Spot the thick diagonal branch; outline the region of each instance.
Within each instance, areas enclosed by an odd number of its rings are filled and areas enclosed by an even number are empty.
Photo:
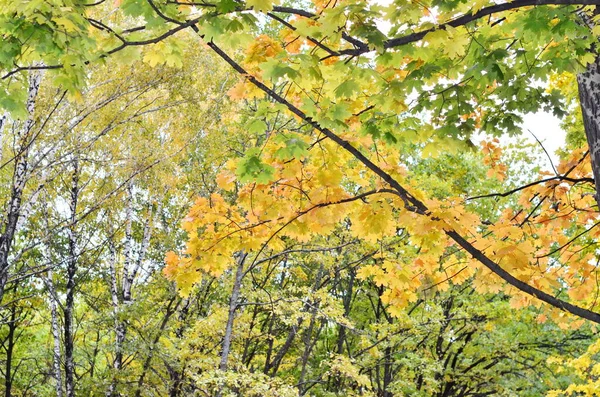
[[[396,180],[389,174],[374,163],[355,147],[329,129],[323,127],[317,122],[313,120],[298,108],[249,73],[213,42],[211,41],[206,44],[234,69],[254,85],[269,95],[278,102],[286,107],[290,112],[299,117],[352,155],[371,171],[380,177],[390,186],[408,203],[407,210],[426,216],[432,216],[425,204],[413,196]],[[534,287],[518,279],[505,270],[472,244],[455,230],[449,229],[445,234],[481,263],[505,281],[522,292],[535,297],[548,304],[582,318],[595,322],[600,324],[600,314],[569,303]]]

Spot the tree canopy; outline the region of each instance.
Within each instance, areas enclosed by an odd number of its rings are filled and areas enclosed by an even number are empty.
[[[300,1],[82,0],[0,1],[0,124],[1,142],[0,332],[5,395],[105,395],[376,396],[592,395],[599,392],[596,327],[600,323],[598,269],[600,179],[600,75],[598,0],[397,0],[386,2],[359,0]],[[540,141],[527,143],[522,125],[524,114],[540,111],[560,117],[568,138],[556,161]],[[36,387],[36,376],[54,380]]]

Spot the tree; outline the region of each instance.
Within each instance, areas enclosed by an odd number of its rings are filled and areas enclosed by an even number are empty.
[[[145,58],[149,64],[157,64],[156,54],[162,53],[164,62],[178,64],[178,45],[166,42],[179,31],[188,30],[198,33],[208,46],[242,75],[246,82],[274,99],[288,111],[350,154],[399,196],[408,211],[430,217],[434,211],[370,157],[343,132],[351,129],[393,142],[398,139],[393,131],[415,129],[428,136],[428,152],[441,142],[460,142],[478,128],[490,133],[514,132],[520,111],[530,111],[545,107],[561,113],[560,96],[556,91],[547,93],[531,85],[532,79],[545,77],[554,71],[578,67],[577,62],[589,64],[595,61],[592,47],[595,37],[583,21],[596,1],[520,1],[490,5],[485,0],[474,5],[460,2],[433,2],[429,4],[399,3],[386,8],[366,3],[317,4],[308,9],[298,9],[259,2],[244,5],[235,3],[123,2],[118,9],[126,16],[138,17],[147,21],[143,28],[134,26],[112,27],[110,21],[95,20],[93,12],[110,6],[103,3],[91,8],[73,3],[66,17],[58,17],[56,7],[39,8],[34,4],[12,5],[5,13],[14,13],[31,25],[32,30],[49,28],[57,34],[46,40],[55,51],[50,65],[48,53],[34,52],[31,56],[38,64],[21,65],[17,62],[27,48],[13,27],[8,28],[12,51],[5,64],[20,66],[7,72],[4,79],[13,79],[19,71],[42,68],[59,70],[57,76],[79,76],[87,62],[123,51],[134,52],[137,46],[152,45]],[[491,256],[474,245],[459,231],[447,226],[443,234],[510,285],[551,305],[592,321],[600,320],[596,313],[555,297],[548,291],[535,287],[530,279],[523,281],[498,265]],[[240,45],[257,25],[257,19],[245,11],[250,8],[270,19],[292,44],[285,48],[274,38],[264,35],[248,47],[245,67],[222,49]],[[377,27],[378,17],[389,21],[392,38],[388,38]],[[109,42],[97,52],[89,50],[91,40]],[[413,106],[403,100],[414,90],[421,94]],[[285,92],[277,91],[270,81],[285,83],[290,85]],[[41,12],[51,17],[36,23],[31,16]],[[423,112],[429,113],[424,124],[413,116]],[[72,48],[81,48],[80,56],[72,54]],[[69,46],[63,41],[67,31],[69,35]],[[89,26],[94,32],[93,37],[86,33]],[[312,97],[311,91],[317,92],[318,100]],[[365,55],[379,53],[375,58]],[[399,111],[406,117],[397,118]]]
[[[306,393],[326,383],[323,392],[372,392],[385,397],[394,392],[394,375],[399,366],[390,361],[398,345],[387,341],[381,370],[354,368],[351,356],[339,356],[351,343],[345,317],[350,316],[355,285],[368,282],[376,293],[373,312],[392,325],[433,289],[441,321],[450,324],[451,299],[441,293],[450,285],[471,284],[478,294],[510,295],[510,306],[528,311],[544,302],[550,306],[538,320],[550,318],[563,327],[581,328],[584,319],[598,323],[595,255],[597,216],[594,185],[600,181],[597,154],[597,50],[596,8],[600,2],[588,0],[518,0],[510,2],[439,0],[416,2],[399,0],[386,7],[364,1],[320,2],[289,6],[265,0],[202,2],[127,0],[86,4],[74,1],[7,3],[1,12],[4,49],[0,61],[5,89],[0,102],[14,120],[30,118],[27,77],[45,69],[49,80],[77,99],[95,65],[132,62],[152,74],[152,68],[163,65],[186,71],[173,95],[195,81],[184,51],[202,42],[237,73],[238,79],[228,95],[239,103],[237,110],[251,109],[251,115],[235,116],[237,132],[242,129],[233,160],[215,150],[203,152],[201,176],[217,174],[215,183],[204,181],[202,193],[183,222],[188,241],[185,248],[168,253],[164,273],[176,283],[184,300],[163,299],[165,323],[148,339],[151,352],[171,318],[189,318],[184,308],[207,301],[197,296],[199,288],[212,298],[203,311],[209,323],[225,325],[217,355],[202,330],[183,324],[176,330],[180,339],[186,330],[192,335],[188,353],[204,362],[164,358],[171,385],[169,393],[191,392],[248,394]],[[471,140],[475,133],[519,135],[521,114],[542,109],[563,115],[572,111],[573,92],[546,81],[561,79],[578,75],[580,101],[589,151],[572,149],[552,173],[532,182],[512,176],[498,141],[485,141],[482,157],[472,157],[469,167],[487,166],[489,184],[470,183],[465,186],[440,186],[432,176],[441,169],[458,180],[459,155],[477,153]],[[136,280],[131,280],[135,217],[133,205],[118,206],[114,219],[124,219],[124,233],[112,237],[115,255],[122,248],[123,262],[115,261],[111,272],[115,338],[113,366],[120,371],[128,332],[121,311]],[[455,343],[445,350],[436,347],[436,358],[455,369],[481,318],[472,316]],[[427,369],[415,377],[415,390],[443,385],[440,393],[464,393],[472,387],[457,379],[443,383],[444,371]],[[300,255],[326,251],[331,259],[340,256],[351,240],[363,254],[353,271],[328,268],[325,258],[315,261]],[[310,359],[331,339],[330,330],[335,329],[337,358],[327,361],[328,373],[314,374]],[[134,139],[111,138],[116,149],[142,157],[149,152]],[[290,370],[290,356],[299,364],[295,390],[281,387],[279,375]],[[220,147],[237,139],[227,131],[202,141]],[[273,285],[291,278],[300,291],[292,298]],[[239,337],[240,317],[252,323],[240,356]],[[186,114],[180,125],[189,134],[190,101],[171,107]],[[154,357],[150,352],[136,377],[139,391]],[[144,201],[157,185],[143,182],[139,198]],[[225,289],[215,293],[207,280],[222,277]],[[252,334],[255,326],[271,338],[265,342]],[[116,286],[117,269],[122,270],[121,302]],[[132,203],[136,185],[126,183],[130,191],[124,202]],[[278,301],[288,306],[284,316],[273,308]],[[161,131],[161,120],[151,120],[152,131]],[[324,289],[333,276],[338,280],[334,288]],[[444,335],[445,329],[427,329],[430,334]],[[425,158],[442,158],[434,167]],[[310,271],[303,284],[300,271]],[[269,301],[257,294],[265,288]]]
[[[191,51],[186,55],[195,61],[193,68],[218,80],[215,86],[191,83],[183,71],[165,67],[156,74],[141,74],[134,78],[129,77],[130,66],[99,68],[87,76],[90,86],[79,96],[72,96],[51,86],[49,78],[41,79],[36,112],[32,117],[30,132],[21,140],[21,121],[8,119],[3,134],[2,190],[11,193],[22,145],[26,146],[27,171],[17,180],[24,185],[20,207],[6,205],[7,214],[15,213],[14,241],[8,253],[5,294],[0,311],[0,333],[4,341],[2,362],[6,396],[23,393],[41,376],[50,386],[56,378],[56,393],[78,394],[96,382],[109,382],[111,372],[100,357],[109,356],[116,350],[107,340],[114,327],[96,329],[93,322],[112,320],[113,324],[127,324],[141,312],[148,313],[147,307],[123,310],[122,299],[118,303],[118,316],[112,316],[114,309],[104,305],[102,291],[110,292],[110,263],[121,273],[122,251],[130,251],[136,262],[128,264],[138,272],[123,283],[127,288],[130,307],[140,284],[140,293],[148,294],[146,287],[155,277],[167,246],[172,249],[176,234],[169,233],[179,221],[183,197],[187,200],[189,192],[182,188],[177,192],[172,191],[172,186],[184,183],[189,173],[202,158],[202,150],[190,144],[201,139],[196,128],[211,131],[213,120],[205,115],[220,108],[225,94],[220,92],[224,80],[219,71],[207,67],[211,62],[206,53]],[[134,322],[130,331],[141,331],[145,339],[134,344],[126,338],[123,342],[127,367],[144,368],[142,374],[125,368],[124,374],[114,374],[117,384],[139,379],[138,393],[150,371],[154,345],[166,330],[167,323],[156,328]],[[44,342],[30,354],[24,348],[33,336],[37,338],[52,335],[52,350],[45,350]],[[160,305],[176,296],[175,291],[164,287],[166,283],[160,276],[158,285],[166,290],[154,296],[153,304]],[[130,354],[138,349],[148,350],[147,354],[132,363]],[[164,116],[178,106],[178,119],[170,119]],[[126,239],[123,232],[128,210],[130,230]],[[52,357],[52,368],[44,368],[42,357]],[[176,298],[164,319],[171,319],[177,302]],[[131,206],[123,205],[124,198],[135,196]],[[47,317],[49,322],[39,324],[30,320]],[[116,249],[116,258],[110,257],[110,242]],[[25,365],[37,359],[39,367]],[[160,236],[160,241],[150,242],[152,236]],[[198,112],[199,101],[206,108]],[[137,70],[148,67],[139,62]]]

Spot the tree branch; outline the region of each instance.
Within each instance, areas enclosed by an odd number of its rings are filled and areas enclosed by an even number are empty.
[[[211,41],[206,44],[236,71],[247,78],[250,82],[287,108],[290,112],[304,120],[314,128],[319,131],[351,154],[371,171],[383,179],[407,204],[406,209],[410,211],[430,217],[432,216],[425,204],[410,194],[399,182],[369,159],[350,143],[312,119],[291,103],[249,73],[214,43]],[[535,297],[550,305],[580,317],[600,324],[600,314],[572,304],[557,298],[518,279],[501,267],[454,230],[445,230],[445,234],[486,267],[505,281],[522,292]],[[198,33],[196,26],[191,27]]]
[[[448,27],[455,28],[494,14],[530,6],[559,5],[600,5],[600,0],[517,0],[510,2],[486,7],[473,14],[466,14],[450,21],[422,31],[399,37],[387,40],[383,45],[385,49],[389,49],[416,42],[424,38],[428,33]],[[365,48],[346,50],[339,52],[349,55],[355,56],[363,54],[372,50]]]

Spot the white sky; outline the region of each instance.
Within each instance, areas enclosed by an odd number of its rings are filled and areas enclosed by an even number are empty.
[[[535,139],[527,131],[531,131],[541,142],[552,158],[554,163],[558,165],[558,158],[555,154],[556,150],[562,147],[565,143],[566,132],[560,127],[560,120],[551,113],[541,112],[533,114],[529,114],[524,117],[523,130],[523,136],[535,143]]]

